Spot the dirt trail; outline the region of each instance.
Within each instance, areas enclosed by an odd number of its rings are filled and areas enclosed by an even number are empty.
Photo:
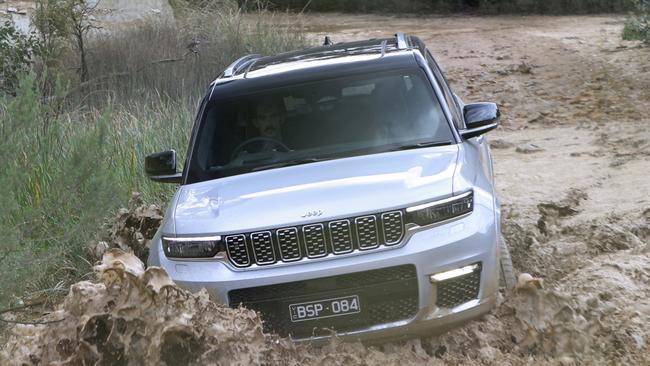
[[[328,33],[335,42],[390,35],[397,30],[418,35],[431,47],[460,97],[467,101],[497,101],[504,114],[502,127],[490,135],[498,187],[503,206],[504,230],[517,271],[530,273],[538,279],[522,278],[518,290],[504,298],[489,315],[443,335],[384,345],[338,344],[316,350],[261,333],[260,319],[251,311],[230,309],[210,303],[203,293],[191,295],[171,285],[164,274],[142,270],[135,257],[124,257],[113,251],[98,268],[98,282],[75,284],[62,308],[49,315],[49,320],[64,317],[70,321],[43,326],[19,326],[0,360],[35,363],[66,359],[62,365],[115,357],[137,364],[192,361],[201,364],[317,364],[342,365],[431,364],[497,365],[650,364],[650,129],[650,49],[620,40],[622,17],[457,17],[405,18],[370,16],[310,15],[303,20],[317,40]],[[145,241],[133,231],[117,230],[126,240]],[[83,291],[94,293],[94,302],[84,302]],[[177,354],[195,354],[195,359],[175,359]]]
[[[513,316],[504,310],[513,306],[520,313],[526,309],[515,305],[520,300],[515,298],[482,321],[447,335],[451,337],[483,327],[476,343],[499,348],[500,357],[479,358],[481,362],[498,363],[505,359],[517,363],[529,363],[528,357],[560,363],[585,362],[650,362],[646,356],[636,357],[649,350],[650,295],[650,182],[650,50],[620,39],[623,17],[468,17],[394,18],[370,16],[314,16],[307,22],[316,39],[328,33],[334,41],[386,36],[398,31],[417,35],[427,43],[445,71],[457,94],[466,101],[496,101],[504,114],[502,128],[489,135],[495,160],[496,179],[504,213],[504,229],[517,269],[545,279],[546,294],[561,293],[565,300],[557,302],[571,311],[563,315],[547,302],[538,315],[562,321],[567,335],[561,342],[585,342],[583,346],[564,352],[558,343],[548,349],[543,341],[527,351],[521,338],[501,344]],[[563,332],[555,331],[542,337],[553,339]],[[461,356],[449,349],[451,360]],[[476,352],[459,350],[473,358]],[[438,344],[439,338],[421,342]]]

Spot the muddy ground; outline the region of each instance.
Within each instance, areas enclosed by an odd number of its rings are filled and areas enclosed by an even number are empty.
[[[83,282],[74,286],[60,309],[45,318],[52,324],[18,326],[0,360],[41,364],[54,360],[77,364],[118,360],[117,364],[176,364],[188,361],[203,364],[435,364],[491,365],[558,364],[650,364],[650,130],[650,49],[619,40],[624,18],[615,16],[589,17],[390,17],[334,15],[309,15],[302,19],[315,39],[328,34],[336,41],[385,36],[401,31],[420,36],[431,48],[459,96],[466,101],[496,101],[503,112],[502,127],[489,135],[495,162],[496,179],[504,216],[503,227],[517,271],[530,273],[535,279],[522,281],[518,289],[501,297],[499,304],[489,315],[442,335],[383,345],[334,344],[316,350],[261,333],[261,322],[254,312],[212,304],[203,294],[189,294],[171,285],[163,274],[150,270],[144,272],[137,259],[112,251],[97,268],[98,283]]]
[[[447,348],[452,354],[445,356],[463,363],[465,354],[478,363],[530,363],[531,359],[557,362],[648,363],[650,310],[650,246],[650,49],[620,39],[624,18],[615,16],[583,17],[417,17],[337,16],[311,16],[308,23],[316,39],[327,34],[335,41],[388,36],[397,31],[418,35],[431,49],[457,93],[465,102],[493,101],[498,103],[503,113],[502,126],[490,135],[499,196],[502,202],[504,230],[517,270],[543,279],[547,295],[556,292],[566,297],[565,310],[558,311],[546,299],[536,316],[553,317],[567,329],[544,335],[561,342],[585,342],[580,345],[525,348],[521,339],[506,340],[512,315],[507,310],[512,304],[508,302],[485,319],[448,335],[449,339],[471,332],[478,349]],[[422,340],[422,346],[439,344],[441,339]]]

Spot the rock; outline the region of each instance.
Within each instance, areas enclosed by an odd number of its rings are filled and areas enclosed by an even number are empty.
[[[533,276],[528,273],[523,273],[519,275],[516,288],[519,289],[543,289],[543,279],[538,278],[534,278]]]
[[[498,149],[506,149],[511,148],[515,145],[513,143],[503,140],[499,139],[489,140],[489,145],[491,148]]]
[[[531,74],[532,72],[532,67],[528,64],[527,63],[522,61],[522,63],[517,66],[516,71],[521,73],[524,74]]]
[[[530,143],[525,143],[527,144],[521,144],[516,146],[516,152],[527,154],[534,153],[542,151],[544,151],[544,149],[534,144]]]

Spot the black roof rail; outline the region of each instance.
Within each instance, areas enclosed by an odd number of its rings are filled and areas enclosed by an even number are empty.
[[[397,48],[400,49],[406,49],[408,46],[406,38],[403,32],[397,32],[395,35],[395,36],[397,43]]]
[[[224,70],[223,76],[226,77],[230,77],[234,75],[240,67],[241,67],[245,64],[250,61],[261,57],[261,55],[257,54],[250,54],[244,56],[240,58],[235,61]]]

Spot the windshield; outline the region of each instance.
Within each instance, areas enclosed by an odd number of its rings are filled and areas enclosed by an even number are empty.
[[[362,75],[287,86],[236,98],[211,101],[204,111],[188,170],[188,183],[196,182],[260,170],[353,156],[452,143],[453,139],[449,125],[426,77],[420,69]]]

